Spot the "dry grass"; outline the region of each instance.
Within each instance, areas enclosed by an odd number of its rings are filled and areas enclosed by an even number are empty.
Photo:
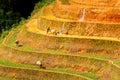
[[[119,37],[120,31],[120,27],[119,29],[120,24],[118,23],[120,20],[119,16],[120,16],[118,13],[120,10],[117,8],[111,10],[112,6],[116,5],[115,4],[114,0],[109,1],[109,5],[107,0],[105,0],[101,5],[102,0],[98,0],[91,2],[84,0],[85,1],[81,2],[78,0],[70,0],[76,3],[72,4],[68,2],[65,2],[65,0],[61,0],[62,2],[58,3],[55,5],[50,5],[46,7],[43,8],[42,11],[38,12],[34,17],[27,22],[18,34],[17,33],[8,38],[6,38],[7,41],[5,42],[3,47],[9,54],[5,53],[0,56],[4,58],[12,61],[18,63],[30,64],[34,64],[38,59],[43,60],[43,63],[46,67],[51,68],[56,68],[52,71],[48,71],[33,70],[34,66],[20,65],[22,64],[15,64],[8,61],[0,60],[0,63],[3,65],[19,67],[26,67],[27,69],[23,69],[6,67],[0,66],[1,71],[8,73],[9,71],[8,77],[13,75],[17,70],[18,74],[15,75],[15,77],[27,79],[41,79],[41,77],[44,79],[51,80],[55,79],[57,80],[63,78],[61,79],[84,80],[84,77],[76,75],[74,75],[79,73],[75,73],[77,72],[86,72],[84,73],[79,74],[81,75],[86,76],[96,80],[98,76],[102,76],[101,80],[102,79],[111,79],[109,78],[116,80],[120,79],[119,77],[120,73],[119,67],[117,67],[113,63],[113,61],[107,61],[110,57],[108,56],[101,56],[99,54],[113,54],[114,54],[115,52],[119,59],[120,43]],[[65,31],[69,31],[68,35],[63,34],[61,35],[45,34],[45,32],[48,26],[52,29],[54,29],[58,31],[60,31],[63,26],[64,22],[65,23],[64,27]],[[82,17],[82,12],[85,7],[86,9],[85,22],[81,22],[77,21]],[[15,39],[18,39],[23,46],[23,47],[18,48],[15,44]],[[82,6],[78,7],[79,3],[81,3],[85,5],[89,5],[96,6],[91,4],[97,4],[98,6],[92,8],[88,6],[86,7]],[[114,61],[117,64],[119,64],[119,61]],[[101,7],[102,5],[106,6],[106,8]],[[58,68],[64,68],[69,70],[60,69]],[[29,67],[31,68],[31,70],[28,70],[28,66]],[[35,51],[36,49],[42,51]],[[74,73],[76,74],[68,74],[70,72],[70,73]],[[95,54],[87,54],[86,53],[91,53]],[[80,54],[84,52],[86,54]],[[5,54],[10,55],[8,56],[4,56],[6,55]],[[111,74],[108,74],[110,70]],[[59,72],[54,72],[54,70],[57,71]],[[41,75],[38,77],[39,73]],[[73,54],[68,54],[68,53],[72,53]],[[21,74],[25,73],[25,75]],[[17,75],[21,75],[20,77]],[[70,71],[71,69],[73,72]],[[100,53],[98,54],[94,53]],[[80,55],[77,54],[79,53]],[[68,72],[66,73],[63,72]]]
[[[78,0],[70,0],[71,2],[80,4],[85,5],[100,6],[115,6],[117,4],[118,0],[114,0],[108,1],[110,0],[96,0],[90,1],[86,0],[82,1]]]

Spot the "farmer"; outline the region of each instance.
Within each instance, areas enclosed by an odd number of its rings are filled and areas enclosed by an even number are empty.
[[[49,30],[50,32],[50,27],[48,27],[46,32],[48,35]]]
[[[45,65],[44,67],[41,61],[37,61],[36,63],[40,68],[45,69],[46,69]]]
[[[19,46],[19,41],[17,39],[15,42],[16,46]]]

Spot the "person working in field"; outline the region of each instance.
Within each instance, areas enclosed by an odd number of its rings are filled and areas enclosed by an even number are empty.
[[[50,27],[48,27],[46,31],[47,35],[50,30]]]

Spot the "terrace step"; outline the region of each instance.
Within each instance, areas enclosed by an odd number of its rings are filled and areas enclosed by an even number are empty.
[[[120,32],[120,22],[120,13],[119,15],[120,9],[120,2],[115,0],[107,1],[109,0],[92,0],[94,1],[90,2],[87,0],[81,1],[83,0],[56,0],[58,1],[54,4],[44,7],[23,25],[22,25],[20,29],[11,31],[4,41],[3,40],[2,48],[5,52],[4,54],[0,53],[0,57],[2,58],[0,61],[0,77],[5,77],[19,79],[19,80],[24,79],[29,79],[36,80],[34,79],[51,80],[59,80],[63,79],[68,80],[98,80],[98,78],[101,80],[107,80],[105,79],[112,80],[119,80],[120,70],[119,63],[120,55],[120,39],[119,41],[120,35],[119,36]],[[36,62],[40,61],[44,67],[45,69],[40,69]],[[57,31],[62,34],[56,34],[52,33],[52,30]],[[48,27],[50,27],[50,31],[46,31]],[[110,3],[112,4],[107,4]],[[16,42],[17,39],[17,44]],[[90,54],[93,53],[95,54]],[[4,61],[7,60],[9,61]]]
[[[96,7],[98,6],[103,7],[101,6],[107,7],[105,6],[109,7],[118,6],[116,7],[120,6],[120,4],[119,0],[110,0],[112,1],[106,0],[93,0],[91,1],[89,0],[90,1],[86,0],[82,1],[84,0],[70,0],[70,2],[76,4],[89,6],[90,5]]]
[[[112,22],[112,23],[119,23],[120,20],[120,15],[119,12],[120,12],[120,6],[115,6],[120,3],[119,1],[116,2],[116,0],[111,0],[111,1],[108,1],[108,0],[105,1],[102,1],[102,0],[100,1],[100,0],[96,1],[96,0],[93,1],[90,1],[91,3],[89,4],[89,1],[82,1],[82,0],[81,1],[78,0],[78,1],[77,0],[70,0],[71,3],[69,6],[68,4],[64,4],[64,3],[63,4],[61,0],[60,1],[58,0],[58,1],[55,6],[53,6],[53,9],[52,9],[55,16],[59,17],[60,18],[72,19],[80,22],[106,22],[106,23],[111,23]],[[75,3],[75,2],[78,3],[78,4],[72,4],[72,3]],[[100,4],[101,2],[106,4]],[[84,6],[82,3],[84,3],[85,2]],[[81,2],[81,4],[79,4],[79,2]],[[94,3],[98,3],[98,4],[94,4]],[[110,3],[112,3],[111,5]],[[98,4],[100,4],[100,6]],[[97,7],[96,5],[98,5]],[[107,6],[105,7],[105,5]],[[104,5],[104,8],[103,5]],[[69,1],[68,2],[69,2]],[[87,3],[88,3],[88,4]],[[108,4],[109,4],[109,5]],[[49,9],[48,9],[49,10]],[[114,12],[114,13],[113,13]],[[83,16],[84,15],[84,16]],[[84,19],[83,19],[84,18]]]
[[[70,70],[69,72],[65,71],[65,72],[55,69],[56,70],[52,69],[39,69],[39,67],[28,65],[14,63],[4,60],[1,61],[0,59],[0,75],[1,77],[5,77],[16,80],[16,79],[18,80],[25,79],[38,80],[36,79],[44,80],[48,79],[50,80],[54,80],[52,79],[57,80],[61,80],[61,78],[66,79],[64,80],[69,79],[75,80],[73,79],[82,80],[93,80],[91,79],[86,77],[79,74],[74,73],[70,73]]]
[[[37,28],[41,30],[46,31],[47,27],[50,27],[51,30],[55,30],[60,32],[61,30],[64,34],[65,33],[68,31],[68,34],[72,35],[83,36],[93,36],[102,37],[117,38],[119,39],[120,36],[117,34],[120,34],[120,26],[119,28],[120,24],[118,23],[113,23],[115,22],[111,23],[113,22],[109,23],[106,22],[92,21],[93,22],[89,21],[82,22],[75,20],[66,19],[55,17],[50,11],[46,12],[48,11],[46,10],[50,10],[49,7],[44,7],[46,8],[44,11],[44,8],[42,9],[44,13],[50,13],[52,14],[49,14],[47,17],[47,14],[43,15],[44,14],[38,15],[40,16],[39,19],[34,19],[30,21],[25,25],[29,27],[27,28],[31,28],[33,29]]]

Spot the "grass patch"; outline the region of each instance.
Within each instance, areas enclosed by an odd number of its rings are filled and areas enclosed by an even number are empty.
[[[5,30],[7,31],[2,31],[1,35],[0,36],[0,40],[2,40],[8,35],[9,31],[10,30]]]
[[[98,78],[99,77],[94,74],[90,73],[81,73],[71,70],[64,69],[60,68],[49,68],[45,69],[45,70],[57,72],[61,72],[65,73],[63,72],[67,73],[79,75],[85,76],[89,78],[94,79],[94,80]],[[0,59],[0,65],[2,65],[10,67],[15,67],[19,68],[32,69],[42,70],[44,69],[40,69],[39,66],[28,65],[15,63],[8,61],[9,60]],[[0,80],[12,80],[10,79],[2,77],[4,78],[2,78],[1,76]]]
[[[55,3],[55,0],[41,0],[43,1],[39,1],[35,6],[34,12],[36,9],[40,9],[44,6],[48,6],[47,5]]]
[[[80,54],[80,56],[85,57],[96,58],[106,60],[110,58],[110,56],[106,56],[98,54],[86,53],[82,54]]]
[[[9,31],[3,31],[0,35],[0,48],[2,45],[2,43],[4,39],[6,36],[7,34],[8,36]]]
[[[8,41],[5,43],[8,44],[8,45],[13,47],[16,46],[15,43],[17,35],[15,34],[18,32],[16,32],[10,37],[9,37]]]
[[[0,77],[0,80],[15,80],[17,79],[12,79],[4,77]]]
[[[0,63],[1,65],[10,66],[16,67],[23,68],[35,69],[39,69],[39,67],[38,66],[28,65],[15,63],[8,61],[9,60],[0,59]]]
[[[94,80],[96,80],[100,77],[92,73],[80,73],[80,75],[88,77]]]
[[[120,60],[115,60],[114,63],[119,66],[120,66]]]
[[[68,53],[60,50],[43,50],[38,52],[42,53],[46,53],[57,54],[66,54]]]
[[[32,47],[28,46],[21,46],[23,47],[18,47],[19,50],[28,51],[36,51],[36,49]]]
[[[69,70],[60,68],[56,68],[52,69],[54,68],[50,68],[47,70],[57,71],[61,72],[65,72],[73,74],[77,74],[78,73],[72,70]]]
[[[71,70],[64,69],[58,68],[51,69],[53,68],[49,69],[50,70],[54,71],[65,72],[73,74],[80,75],[90,78],[94,80],[96,80],[100,77],[96,75],[97,74],[89,73],[84,73],[78,72]]]
[[[32,47],[28,46],[24,46],[18,47],[16,46],[15,42],[17,39],[17,34],[16,36],[17,32],[15,32],[10,38],[9,36],[8,42],[7,40],[6,44],[12,47],[16,47],[20,50],[27,51],[35,51],[36,49]]]

